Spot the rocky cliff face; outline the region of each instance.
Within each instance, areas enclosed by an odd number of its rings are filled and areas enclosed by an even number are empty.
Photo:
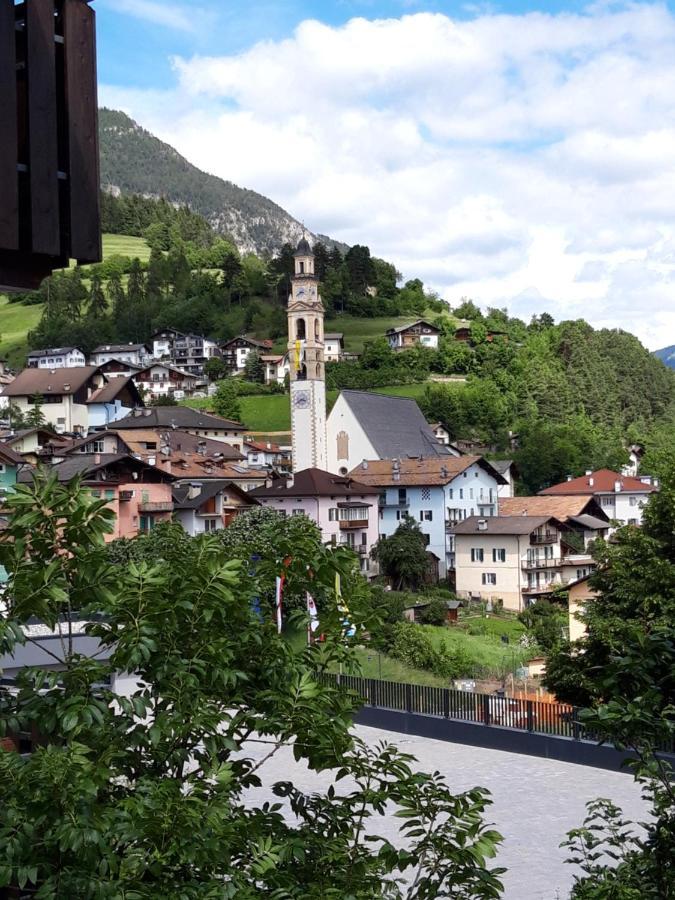
[[[214,229],[230,238],[242,253],[252,252],[261,255],[274,254],[285,242],[296,244],[303,233],[303,226],[287,212],[268,198],[197,169],[175,150],[144,129],[122,112],[103,108],[99,112],[99,122],[101,157],[101,185],[104,190],[125,194],[134,193],[150,197],[163,197],[177,205],[187,205],[206,219]],[[311,240],[319,238],[332,246],[334,242],[329,239],[309,232]]]

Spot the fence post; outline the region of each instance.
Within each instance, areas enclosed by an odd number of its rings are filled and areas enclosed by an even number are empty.
[[[528,732],[533,732],[534,728],[534,718],[533,701],[528,699],[526,702],[526,708],[527,728]]]
[[[450,696],[449,689],[443,689],[443,712],[444,718],[448,719],[450,716]]]
[[[406,711],[410,713],[414,712],[413,711],[412,706],[412,685],[406,682],[405,687],[405,697]]]
[[[485,725],[490,725],[491,723],[490,700],[490,696],[486,694],[483,694],[482,697],[483,708],[484,722]]]
[[[379,704],[378,691],[379,683],[376,679],[370,679],[370,705],[376,708]]]
[[[580,730],[581,732],[580,724],[577,717],[578,712],[578,708],[574,707],[572,710],[572,724],[573,740],[580,740]]]

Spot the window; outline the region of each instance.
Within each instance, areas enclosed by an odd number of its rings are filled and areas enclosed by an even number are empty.
[[[464,499],[464,491],[461,487],[459,490],[459,499]]]
[[[338,509],[336,508],[329,508],[329,521],[334,522],[334,521],[338,521]]]
[[[293,509],[292,512],[292,516],[296,516],[305,515],[304,510],[300,509]]]
[[[471,548],[471,562],[484,562],[484,552],[483,548]]]
[[[115,499],[115,491],[112,489],[106,489],[105,492],[105,497],[107,501],[110,501]]]
[[[398,500],[399,504],[407,504],[407,490],[404,488],[398,488]]]
[[[603,496],[601,499],[603,507],[604,506],[613,506],[614,504],[614,497],[610,496]]]
[[[209,518],[204,520],[204,531],[209,532],[217,530],[218,526],[218,518]]]
[[[469,492],[469,499],[473,500],[474,498],[474,491],[472,487]]]
[[[147,504],[149,501],[149,492],[145,490],[142,491],[141,502],[143,504]]]
[[[638,502],[638,498],[635,496],[630,496],[629,499],[629,504],[632,508],[633,507],[637,506]]]
[[[429,501],[431,498],[431,489],[427,487],[428,488],[423,488],[421,492],[421,499],[424,501]]]
[[[448,492],[448,495],[450,500],[454,499],[454,489],[450,488]]]
[[[433,514],[431,510],[420,510],[420,521],[433,521]]]
[[[482,584],[488,586],[495,586],[497,582],[496,573],[482,573]]]
[[[506,562],[506,550],[503,548],[493,548],[492,555],[493,562]]]

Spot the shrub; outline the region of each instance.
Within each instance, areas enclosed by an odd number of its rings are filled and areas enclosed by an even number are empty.
[[[438,597],[434,597],[425,608],[420,611],[420,618],[422,623],[435,626],[442,626],[446,624],[447,620],[447,606],[445,601]]]
[[[411,667],[433,672],[437,676],[450,679],[459,677],[469,671],[471,662],[466,653],[459,647],[450,649],[444,640],[437,648],[427,632],[419,626],[408,622],[402,622],[393,626],[393,640],[390,651],[391,655]]]

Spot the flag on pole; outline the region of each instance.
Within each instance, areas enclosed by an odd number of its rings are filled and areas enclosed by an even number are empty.
[[[281,634],[282,628],[282,597],[284,580],[284,576],[277,576],[276,579],[275,604],[276,610],[277,630],[279,634]]]
[[[318,611],[313,597],[307,591],[306,597],[307,609],[310,617],[309,630],[313,633],[318,629],[319,625]]]
[[[301,341],[296,339],[295,346],[294,368],[296,372],[300,370],[301,360]]]
[[[335,590],[338,609],[344,616],[342,622],[345,637],[353,637],[356,633],[356,627],[349,619],[349,609],[342,597],[341,588],[341,578],[339,572],[336,572],[335,579]]]

